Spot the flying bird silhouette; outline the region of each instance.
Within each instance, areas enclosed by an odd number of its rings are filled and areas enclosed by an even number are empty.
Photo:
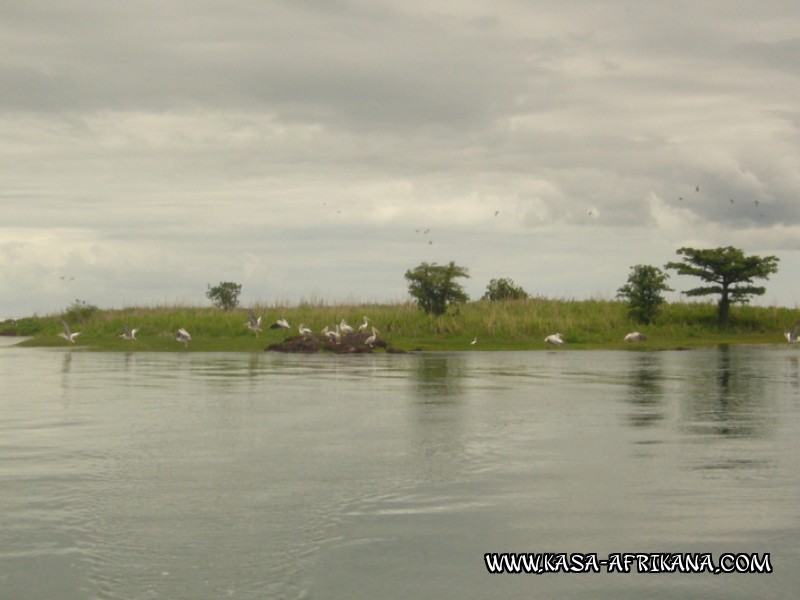
[[[562,333],[556,333],[545,337],[544,342],[556,345],[561,345],[566,344],[562,338]]]
[[[263,316],[256,317],[252,310],[248,310],[248,321],[246,325],[249,329],[255,333],[257,338],[259,337],[259,332],[261,332],[261,327],[260,327]]]
[[[624,338],[624,342],[637,342],[646,341],[646,337],[639,332],[635,331],[627,334]]]
[[[76,339],[82,332],[72,332],[69,326],[66,321],[62,319],[61,321],[63,332],[58,335],[65,339],[69,342],[74,344]]]
[[[127,341],[136,341],[136,334],[139,328],[130,329],[128,326],[124,325],[124,331],[119,337]]]
[[[288,322],[284,318],[280,318],[270,325],[271,330],[272,329],[276,329],[281,328],[286,329],[290,329],[290,326]]]

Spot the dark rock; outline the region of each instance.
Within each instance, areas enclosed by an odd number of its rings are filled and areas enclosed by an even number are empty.
[[[340,354],[351,354],[372,353],[375,347],[384,349],[389,353],[403,353],[404,351],[389,347],[387,342],[380,338],[376,338],[372,345],[367,345],[366,341],[371,335],[367,333],[357,332],[352,334],[341,335],[341,338],[338,342],[320,334],[314,334],[308,337],[300,335],[287,338],[282,342],[272,344],[266,348],[266,351],[291,353],[316,353],[322,351]]]

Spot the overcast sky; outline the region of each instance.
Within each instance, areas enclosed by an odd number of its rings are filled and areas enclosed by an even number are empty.
[[[0,317],[56,312],[78,299],[104,307],[182,303],[206,306],[206,286],[226,280],[243,284],[241,302],[398,301],[406,299],[405,271],[423,262],[454,262],[469,269],[466,291],[479,298],[491,278],[510,277],[532,294],[564,298],[613,297],[634,264],[665,265],[680,247],[740,246],[747,254],[777,255],[781,262],[759,303],[795,307],[800,301],[800,68],[800,5],[794,0],[615,1],[509,0],[141,0],[6,0],[0,9]],[[687,289],[699,281],[671,276],[672,287]]]

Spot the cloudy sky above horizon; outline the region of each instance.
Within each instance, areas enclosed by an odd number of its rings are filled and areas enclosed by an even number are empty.
[[[747,254],[778,255],[780,264],[759,304],[800,305],[795,275],[800,267],[800,40],[800,5],[790,0],[689,2],[466,0],[321,0],[253,1],[166,0],[119,3],[102,0],[9,0],[0,11],[0,317],[59,311],[76,299],[107,307],[171,303],[206,304],[206,285],[230,280],[243,284],[241,302],[394,301],[406,299],[405,271],[423,262],[456,263],[470,269],[466,290],[477,299],[491,278],[509,277],[532,294],[556,297],[613,297],[634,264],[664,265],[679,247],[740,246]],[[698,282],[673,275],[670,282],[679,291]]]

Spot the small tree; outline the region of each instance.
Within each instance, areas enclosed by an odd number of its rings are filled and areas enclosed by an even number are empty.
[[[442,315],[450,304],[468,301],[468,296],[464,291],[461,285],[453,281],[459,277],[469,277],[467,269],[456,265],[452,260],[448,265],[444,266],[424,262],[416,268],[405,273],[405,279],[409,281],[409,294],[416,299],[420,307],[428,314]]]
[[[490,301],[514,300],[523,299],[527,299],[530,295],[521,287],[516,285],[512,279],[508,278],[502,278],[498,279],[491,279],[487,286],[487,290],[482,299]]]
[[[652,323],[660,306],[665,302],[662,292],[673,291],[666,283],[669,276],[658,268],[650,265],[637,265],[632,267],[626,284],[618,289],[617,297],[628,299],[629,306],[629,314],[640,322],[646,324]]]
[[[241,291],[241,284],[237,284],[233,282],[220,282],[218,285],[212,288],[209,283],[206,294],[207,298],[211,300],[214,305],[225,310],[230,310],[238,306],[238,297]]]
[[[685,247],[679,248],[676,252],[684,257],[682,262],[669,262],[664,267],[676,270],[679,274],[696,276],[713,285],[694,288],[685,292],[686,296],[720,295],[718,306],[718,320],[720,325],[727,325],[729,317],[730,304],[738,302],[744,304],[749,302],[750,296],[762,295],[767,291],[765,287],[750,285],[755,278],[768,279],[770,274],[776,273],[779,259],[774,256],[745,256],[742,250],[730,246],[711,249],[697,249]]]

